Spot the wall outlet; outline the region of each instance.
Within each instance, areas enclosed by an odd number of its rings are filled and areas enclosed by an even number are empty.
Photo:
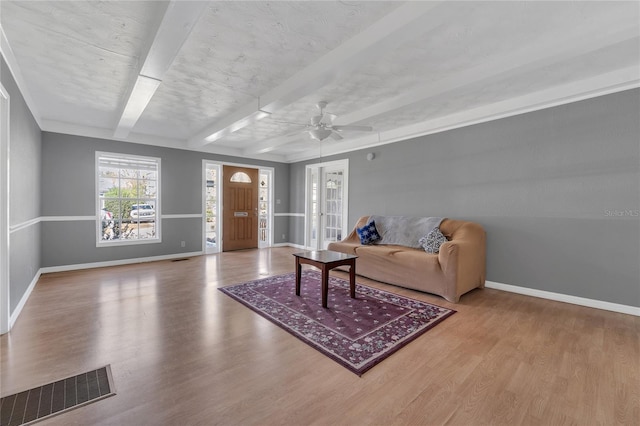
[[[286,236],[285,234],[282,234],[282,238],[283,240],[287,237]]]
[[[186,242],[185,241],[181,241],[181,247],[185,247],[186,246]]]

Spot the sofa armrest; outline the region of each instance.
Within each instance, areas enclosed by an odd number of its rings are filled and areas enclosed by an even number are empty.
[[[455,284],[455,289],[451,290],[456,293],[450,295],[458,300],[459,296],[476,287],[482,288],[484,286],[486,271],[486,249],[484,244],[475,241],[461,240],[452,240],[441,245],[438,257],[439,263],[447,280]]]
[[[362,227],[368,223],[369,216],[364,216],[359,218],[357,222],[351,231],[347,236],[347,237],[342,240],[342,242],[357,245],[361,245],[360,238],[357,233],[356,229]]]

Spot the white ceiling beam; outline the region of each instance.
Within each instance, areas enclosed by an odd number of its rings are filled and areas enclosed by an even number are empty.
[[[287,145],[293,142],[299,141],[300,139],[305,137],[304,130],[298,130],[300,131],[293,132],[289,134],[277,137],[262,141],[260,143],[245,149],[243,154],[249,155],[262,154],[270,152],[282,146]]]
[[[114,133],[115,138],[126,138],[129,134],[144,111],[162,81],[163,77],[174,61],[198,20],[209,3],[202,1],[194,2],[171,0],[167,6],[160,24],[147,51],[142,55],[144,59],[124,105],[119,121]]]
[[[448,76],[431,84],[396,97],[338,117],[335,121],[336,126],[355,123],[393,112],[428,99],[466,86],[470,86],[498,78],[504,79],[515,73],[522,74],[575,57],[583,55],[615,44],[638,38],[638,32],[637,27],[622,29],[611,26],[607,34],[599,33],[597,37],[590,37],[589,33],[580,35],[571,40],[566,40],[550,45],[545,41],[540,42],[527,49],[520,49],[498,61],[490,61]],[[603,28],[603,32],[608,30]]]
[[[127,137],[144,111],[162,81],[142,75],[138,75],[128,100],[122,113],[117,127],[114,133],[114,137],[123,139]]]
[[[398,45],[419,35],[441,23],[424,19],[425,15],[440,3],[436,2],[407,2],[347,41],[291,77],[281,84],[260,97],[259,102],[251,102],[229,115],[207,126],[189,139],[191,146],[202,146],[211,142],[206,140],[210,136],[229,128],[240,129],[242,123],[252,123],[246,119],[259,110],[271,114],[311,93],[332,81],[340,79],[378,56],[380,52]]]

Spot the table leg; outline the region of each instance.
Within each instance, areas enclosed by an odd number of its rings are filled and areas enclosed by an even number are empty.
[[[329,269],[327,265],[323,265],[322,270],[322,307],[327,308],[328,291],[328,287]]]
[[[298,257],[296,257],[296,295],[300,297],[301,279],[301,265],[300,261]]]
[[[356,298],[355,293],[355,277],[356,273],[355,268],[355,259],[350,265],[350,297],[352,298]]]

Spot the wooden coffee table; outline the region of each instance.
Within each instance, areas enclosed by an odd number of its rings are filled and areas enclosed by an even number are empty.
[[[350,267],[350,297],[355,299],[355,273],[357,256],[326,250],[319,251],[308,251],[292,254],[296,259],[296,295],[300,297],[301,275],[302,264],[309,264],[322,270],[322,306],[327,309],[328,285],[329,271],[334,268],[345,265]]]

